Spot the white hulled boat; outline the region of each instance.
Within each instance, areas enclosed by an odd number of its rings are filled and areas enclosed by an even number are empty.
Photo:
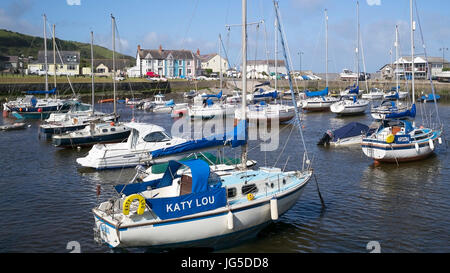
[[[151,247],[156,248],[189,247],[199,247],[222,248],[255,236],[264,227],[276,220],[296,203],[313,174],[308,161],[304,170],[287,172],[277,168],[260,168],[256,170],[249,170],[242,166],[242,170],[232,170],[227,174],[217,175],[205,161],[196,159],[187,161],[170,161],[167,169],[162,178],[148,182],[119,185],[115,187],[120,197],[103,202],[93,209],[95,225],[94,232],[97,241],[106,243],[111,247]],[[243,6],[243,75],[246,75],[247,38],[246,31],[246,0],[242,0]],[[247,145],[245,140],[242,149],[242,162],[247,163]],[[243,96],[246,96],[246,78],[243,77]],[[279,21],[278,4],[274,2],[278,23]],[[247,130],[244,113],[242,129]],[[289,73],[288,59],[285,55],[286,65]],[[182,166],[188,171],[178,172]],[[242,108],[246,110],[246,103],[244,99]],[[289,75],[291,89],[292,82]]]

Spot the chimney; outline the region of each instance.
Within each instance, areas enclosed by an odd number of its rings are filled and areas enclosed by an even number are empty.
[[[198,48],[196,54],[197,52],[197,56],[200,56],[200,50]]]
[[[159,53],[162,54],[163,48],[162,50],[162,45],[160,45],[159,48]]]
[[[141,46],[139,44],[137,47],[138,52],[139,51],[141,51]]]

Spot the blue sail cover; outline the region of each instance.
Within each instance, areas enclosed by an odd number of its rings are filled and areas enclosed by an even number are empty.
[[[171,106],[175,105],[174,100],[172,99],[170,100],[164,104],[166,105],[164,106]]]
[[[333,141],[337,141],[339,139],[343,139],[345,138],[357,136],[368,131],[369,127],[366,125],[356,122],[352,122],[334,131],[333,132]]]
[[[48,91],[26,91],[26,94],[32,95],[33,94],[54,94],[56,92],[56,88],[53,89]]]
[[[222,134],[218,134],[210,137],[204,138],[197,140],[188,141],[171,147],[161,149],[150,152],[152,158],[162,157],[175,154],[191,152],[198,150],[202,150],[219,146],[230,145],[234,148],[245,144],[247,139],[246,131],[247,123],[246,121],[241,121],[234,129],[232,132]]]
[[[416,106],[417,105],[413,104],[410,110],[408,110],[401,112],[397,113],[393,113],[386,115],[385,119],[395,119],[411,117],[411,118],[415,118],[416,114]]]
[[[201,96],[204,98],[215,98],[220,99],[222,96],[223,92],[221,90],[220,93],[216,95],[209,94],[203,95]]]
[[[349,94],[359,94],[359,86],[356,86],[356,87],[349,90]]]
[[[271,98],[276,99],[278,96],[278,92],[276,91],[272,91],[274,92],[263,93],[258,95],[254,95],[254,98]]]
[[[306,90],[305,93],[307,97],[314,97],[323,96],[327,96],[329,91],[328,87],[327,86],[324,90],[315,92],[311,92]]]

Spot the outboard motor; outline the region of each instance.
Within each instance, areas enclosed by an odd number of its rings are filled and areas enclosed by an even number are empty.
[[[333,135],[331,131],[329,130],[328,130],[319,141],[317,144],[318,145],[329,145],[331,140],[333,139]]]

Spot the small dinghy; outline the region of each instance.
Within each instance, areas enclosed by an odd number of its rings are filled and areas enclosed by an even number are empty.
[[[15,124],[10,124],[2,125],[0,126],[0,130],[5,131],[17,130],[24,129],[26,127],[26,123],[13,123]]]
[[[361,144],[363,136],[367,134],[370,130],[368,126],[357,122],[352,122],[334,131],[328,130],[319,141],[316,145],[321,145],[344,146]]]

